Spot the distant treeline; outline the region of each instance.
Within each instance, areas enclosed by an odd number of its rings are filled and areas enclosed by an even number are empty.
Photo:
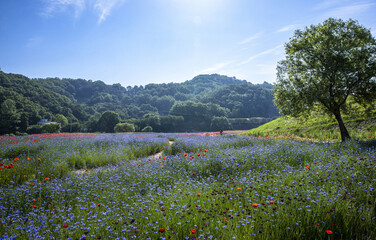
[[[197,76],[191,80],[180,83],[156,84],[149,84],[145,86],[123,87],[119,84],[108,85],[101,81],[95,81],[80,79],[61,79],[57,78],[31,79],[19,74],[8,74],[0,71],[0,134],[32,132],[39,131],[35,125],[43,118],[60,123],[63,131],[104,131],[101,125],[100,120],[104,112],[109,111],[117,114],[120,122],[132,123],[139,132],[149,125],[153,131],[173,132],[180,131],[207,131],[223,127],[244,128],[244,121],[234,119],[261,118],[267,120],[278,115],[278,109],[273,105],[272,85],[266,82],[255,85],[243,80],[216,74]],[[112,131],[114,130],[107,127],[105,131]],[[150,119],[158,119],[156,124]],[[243,122],[242,126],[239,122]]]

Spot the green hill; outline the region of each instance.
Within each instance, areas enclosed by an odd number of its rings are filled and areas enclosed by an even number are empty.
[[[53,121],[58,114],[65,116],[68,123],[62,131],[99,131],[97,124],[102,113],[106,111],[115,111],[123,122],[130,122],[140,126],[135,130],[142,130],[140,122],[145,116],[156,115],[163,123],[171,122],[163,128],[156,126],[155,131],[212,131],[211,120],[215,117],[226,117],[230,119],[232,124],[239,129],[248,129],[261,122],[267,122],[273,117],[278,116],[278,111],[273,102],[272,85],[268,83],[256,84],[230,77],[217,74],[205,75],[199,75],[190,80],[180,83],[148,84],[144,86],[130,86],[124,87],[119,84],[108,85],[101,81],[96,81],[81,79],[58,78],[32,79],[19,74],[4,73],[0,70],[0,134],[23,133],[32,127],[43,117]],[[175,111],[180,106],[186,119],[182,123]],[[144,123],[150,125],[149,120]],[[178,122],[172,122],[172,118]],[[190,103],[195,102],[194,106]]]
[[[250,136],[264,137],[299,138],[323,141],[341,141],[340,133],[337,121],[332,117],[320,111],[314,111],[307,117],[301,117],[297,118],[286,116],[281,117],[248,131],[243,134]],[[345,125],[350,134],[353,139],[367,140],[376,138],[376,115],[375,104],[366,109],[353,102],[350,100],[348,109],[343,115]]]

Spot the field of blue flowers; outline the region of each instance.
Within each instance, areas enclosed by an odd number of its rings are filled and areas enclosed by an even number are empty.
[[[54,135],[34,135],[23,137],[0,137],[0,239],[202,239],[376,239],[376,205],[375,201],[376,167],[376,153],[375,144],[371,142],[319,143],[281,139],[263,139],[234,135],[212,136],[200,136],[196,134],[58,134]],[[162,155],[153,155],[162,151]]]

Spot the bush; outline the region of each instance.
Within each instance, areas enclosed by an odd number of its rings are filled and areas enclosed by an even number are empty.
[[[153,130],[151,126],[147,126],[143,128],[142,131],[143,132],[152,132]]]
[[[120,123],[116,124],[114,128],[114,132],[118,133],[121,132],[135,132],[135,128],[134,124],[128,123]]]
[[[26,131],[28,134],[38,134],[42,133],[42,131],[41,126],[37,125],[32,125],[28,127]]]
[[[61,128],[61,124],[59,123],[46,123],[42,125],[41,129],[43,133],[57,133],[59,132]]]
[[[211,130],[215,131],[224,130],[228,130],[232,129],[232,126],[227,117],[213,117],[212,121],[211,122]]]

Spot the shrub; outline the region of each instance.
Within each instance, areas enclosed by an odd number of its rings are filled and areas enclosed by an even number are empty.
[[[135,132],[135,128],[134,124],[128,123],[120,123],[116,124],[114,128],[114,132],[118,133],[121,132]]]
[[[47,133],[57,133],[59,132],[61,128],[61,124],[59,123],[47,123],[43,124],[41,128],[42,132]]]
[[[41,126],[37,125],[32,125],[28,127],[26,131],[28,134],[38,134],[42,133],[42,131]]]
[[[153,130],[151,126],[147,126],[143,128],[142,131],[143,132],[152,132]]]

